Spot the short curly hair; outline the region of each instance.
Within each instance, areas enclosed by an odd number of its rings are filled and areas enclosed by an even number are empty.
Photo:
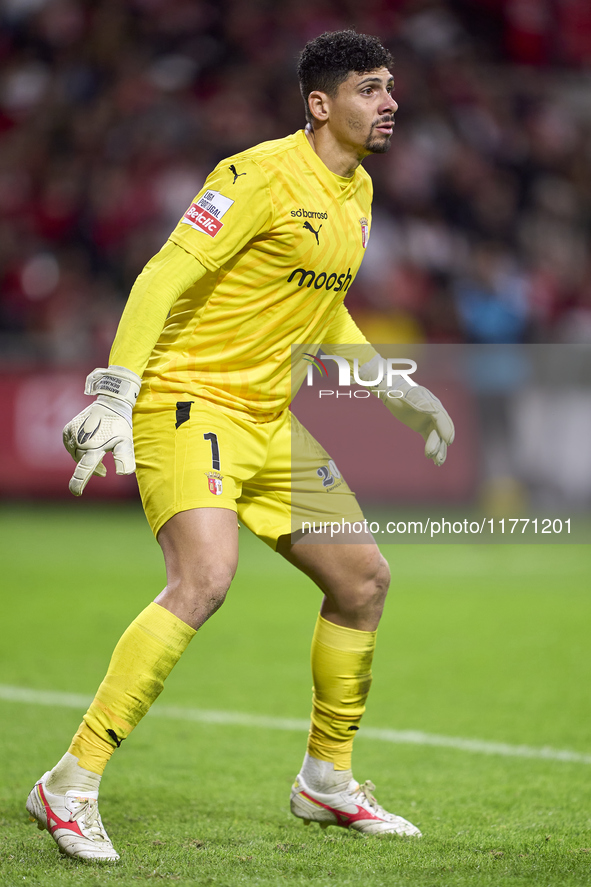
[[[313,90],[319,90],[330,96],[335,96],[341,83],[345,81],[351,72],[361,73],[384,67],[391,68],[393,61],[392,56],[377,37],[358,33],[353,30],[342,30],[331,32],[325,32],[307,43],[300,55],[297,71],[308,123],[314,122],[309,108],[308,97]]]

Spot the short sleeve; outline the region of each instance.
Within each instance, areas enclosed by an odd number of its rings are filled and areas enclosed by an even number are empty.
[[[254,237],[261,234],[270,227],[273,215],[269,184],[266,176],[257,163],[247,159],[237,161],[224,160],[208,177],[203,187],[170,236],[171,240],[193,255],[210,271],[216,271],[240,251]]]

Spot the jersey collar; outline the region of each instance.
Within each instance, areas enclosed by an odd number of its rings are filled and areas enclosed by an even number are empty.
[[[356,192],[360,182],[360,176],[357,169],[351,177],[345,177],[332,173],[312,148],[304,130],[296,132],[296,141],[305,160],[325,189],[338,200],[342,202]]]

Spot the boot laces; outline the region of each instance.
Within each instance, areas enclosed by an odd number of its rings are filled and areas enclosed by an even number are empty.
[[[376,787],[370,780],[366,780],[362,785],[361,783],[354,794],[361,797],[370,807],[377,811],[381,811],[382,809],[372,793]]]
[[[75,798],[71,803],[71,816],[72,820],[77,821],[88,837],[94,840],[108,840],[101,821],[98,808],[98,800],[89,798]]]

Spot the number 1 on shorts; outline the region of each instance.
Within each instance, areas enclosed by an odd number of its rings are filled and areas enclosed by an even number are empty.
[[[203,434],[204,440],[209,440],[211,444],[212,458],[212,466],[213,470],[220,471],[220,458],[218,441],[216,433],[211,432]]]

